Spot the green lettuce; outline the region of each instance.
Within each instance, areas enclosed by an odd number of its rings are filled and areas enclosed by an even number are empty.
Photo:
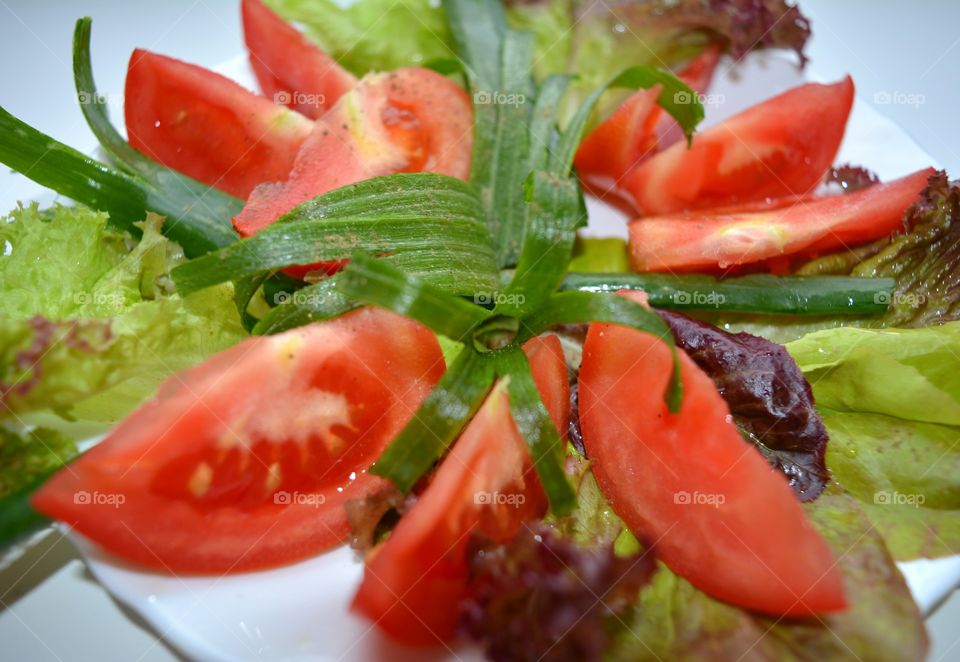
[[[736,57],[753,48],[781,47],[795,50],[801,57],[810,27],[796,8],[781,0],[719,0],[707,3],[700,0],[638,0],[608,5],[581,0],[516,0],[505,3],[511,26],[532,32],[535,42],[534,70],[538,80],[555,73],[572,73],[577,75],[560,116],[565,118],[582,103],[584,97],[627,66],[648,65],[672,69],[699,53],[708,42],[717,38],[727,43]],[[284,18],[298,23],[312,39],[348,69],[357,74],[406,66],[419,66],[456,57],[440,0],[357,0],[344,6],[332,0],[268,0],[268,4]],[[596,115],[606,115],[626,93],[606,95]]]
[[[953,555],[960,549],[960,447],[956,442],[960,435],[960,321],[939,326],[913,329],[871,329],[843,328],[819,331],[786,345],[813,387],[818,409],[830,434],[826,461],[836,482],[862,502],[862,507],[898,560]]]
[[[77,452],[76,444],[60,432],[43,428],[37,428],[21,434],[0,426],[0,501],[8,495],[29,485],[34,476],[47,475],[75,456]]]
[[[349,70],[359,75],[372,71],[386,71],[402,67],[421,66],[434,62],[454,58],[455,54],[451,47],[452,39],[440,3],[435,0],[361,0],[344,5],[332,0],[268,0],[268,4],[283,17],[300,25],[311,38]]]
[[[763,616],[714,600],[662,565],[650,585],[642,591],[631,617],[625,620],[608,658],[612,660],[659,660],[748,659],[785,661],[855,659],[892,662],[924,659],[928,644],[922,617],[882,539],[851,496],[827,493],[806,507],[813,522],[835,553],[844,577],[850,607],[842,613],[807,619],[779,619]]]
[[[162,218],[150,215],[142,225],[143,236],[138,241],[107,226],[107,215],[81,207],[58,206],[44,211],[33,205],[16,209],[0,223],[0,245],[6,247],[0,263],[0,418],[21,426],[37,423],[67,431],[76,438],[105,430],[149,396],[163,378],[239,341],[244,335],[233,301],[232,285],[222,286],[182,297],[173,292],[168,270],[184,260],[181,249],[160,234]]]
[[[727,659],[792,660],[857,659],[884,661],[922,660],[928,644],[920,612],[884,541],[857,500],[833,485],[815,501],[803,505],[814,525],[835,552],[844,580],[850,607],[842,613],[811,619],[778,619],[751,612],[714,599],[660,564],[649,585],[642,589],[629,612],[610,619],[607,625],[617,631],[606,659],[615,660],[680,660]],[[589,468],[589,462],[572,453],[567,466],[578,486],[578,506],[571,516],[549,521],[563,536],[586,548],[613,546],[620,556],[634,556],[641,548],[602,494]]]

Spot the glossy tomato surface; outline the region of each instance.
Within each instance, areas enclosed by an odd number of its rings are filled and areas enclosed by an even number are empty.
[[[125,420],[106,439],[55,475],[32,499],[37,510],[63,522],[126,560],[175,573],[227,573],[289,563],[342,543],[349,531],[343,503],[379,488],[384,482],[366,471],[410,417],[445,369],[436,336],[419,324],[385,311],[369,308],[269,337],[252,338],[164,382],[157,395]]]
[[[459,615],[458,605],[468,592],[467,546],[473,533],[478,531],[496,542],[506,542],[515,535],[524,522],[542,515],[547,505],[525,443],[513,421],[505,382],[500,380],[458,440],[413,508],[404,515],[385,543],[371,553],[353,608],[394,638],[405,643],[423,646],[436,645],[453,638]],[[569,389],[566,365],[558,338],[552,335],[532,339],[525,347],[537,387],[557,427],[565,431],[569,412]]]
[[[314,123],[303,116],[243,88],[231,80],[198,66],[137,48],[129,61],[125,87],[125,119],[129,142],[134,148],[160,163],[220,190],[245,200],[258,183],[287,178],[300,148],[310,134]]]
[[[769,211],[723,211],[716,213],[711,210],[640,219],[630,223],[629,242],[631,266],[635,271],[678,271],[741,265],[797,254],[815,254],[859,245],[885,237],[903,227],[902,222],[906,209],[916,201],[934,172],[933,168],[922,170],[897,180],[850,193],[820,198],[787,199],[786,206],[777,208],[776,199],[768,204]]]
[[[592,192],[601,197],[607,192],[620,186],[627,174],[641,162],[683,138],[682,128],[656,102],[661,91],[658,87],[636,91],[622,103],[581,142],[576,155],[575,164],[578,174]],[[710,45],[678,73],[678,77],[698,93],[704,92],[709,84],[721,53],[719,45]]]
[[[743,203],[773,197],[808,194],[819,184],[833,161],[842,139],[853,100],[854,87],[850,77],[837,83],[826,85],[813,83],[802,85],[754,106],[694,136],[690,147],[680,142],[638,165],[624,180],[624,186],[641,215],[662,215],[687,210]]]
[[[592,324],[586,338],[579,381],[579,414],[585,449],[598,483],[614,509],[634,533],[654,546],[659,557],[673,570],[713,597],[750,609],[778,615],[798,615],[836,611],[846,607],[842,578],[831,550],[811,524],[782,474],[771,469],[757,450],[742,439],[730,416],[730,410],[710,378],[680,351],[683,399],[679,412],[670,414],[663,397],[671,371],[671,354],[667,344],[650,334],[608,324]]]
[[[288,107],[312,119],[320,118],[346,92],[356,85],[357,79],[350,73],[338,65],[336,61],[291,25],[287,23],[260,0],[243,0],[241,7],[244,37],[249,53],[250,64],[265,96],[277,103]]]
[[[234,220],[235,227],[242,236],[250,236],[299,204],[336,188],[367,179],[397,172],[435,172],[465,179],[469,174],[472,140],[472,112],[469,99],[461,88],[441,75],[427,69],[407,68],[388,73],[368,75],[351,91],[343,95],[329,113],[316,123],[312,133],[301,149],[288,179],[257,187],[243,210]]]

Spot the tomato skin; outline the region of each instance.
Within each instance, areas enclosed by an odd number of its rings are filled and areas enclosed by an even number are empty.
[[[467,546],[472,532],[478,530],[494,541],[505,542],[513,538],[525,521],[542,516],[547,504],[526,446],[510,414],[505,382],[499,381],[462,434],[413,508],[400,521],[387,540],[368,557],[363,582],[351,606],[396,640],[415,646],[436,646],[454,637],[459,614],[458,605],[468,592]],[[558,338],[552,335],[533,339],[524,347],[538,388],[557,427],[565,431],[569,413],[569,390],[566,365]],[[484,500],[480,495],[501,495],[516,503],[493,503],[494,497]]]
[[[579,380],[579,414],[585,448],[598,484],[616,512],[634,532],[654,545],[660,558],[673,570],[716,598],[750,609],[778,615],[820,614],[846,607],[842,578],[830,549],[811,524],[782,474],[771,470],[760,454],[743,440],[729,417],[729,409],[712,382],[684,352],[679,353],[684,395],[679,413],[670,414],[662,397],[672,369],[668,345],[651,335],[613,325],[592,324],[588,330]]]
[[[619,195],[618,186],[627,173],[644,160],[682,139],[683,133],[678,124],[656,102],[662,88],[656,87],[634,92],[581,142],[575,158],[575,166],[579,175],[591,191],[604,198],[609,194]],[[714,44],[706,47],[677,76],[697,92],[703,92],[709,84],[721,52],[719,45]]]
[[[343,502],[365,496],[382,487],[385,481],[366,472],[410,417],[445,370],[436,336],[419,324],[385,311],[370,308],[274,336],[251,338],[164,382],[157,395],[124,421],[106,439],[51,478],[31,499],[36,510],[63,522],[125,560],[174,573],[223,573],[253,570],[296,561],[343,543],[350,531]],[[96,495],[123,495],[119,506],[102,497]]]
[[[849,77],[832,85],[805,84],[756,105],[694,136],[691,148],[679,142],[637,166],[624,180],[624,188],[632,197],[640,215],[663,215],[681,211],[742,203],[794,194],[806,195],[819,183],[832,163],[842,139],[854,96],[853,81]]]
[[[469,98],[462,89],[441,75],[425,69],[407,68],[384,74],[369,75],[342,97],[326,116],[316,122],[313,131],[304,144],[286,181],[262,184],[252,193],[243,210],[233,220],[235,229],[244,237],[251,236],[299,204],[339,187],[366,179],[398,172],[436,172],[464,179],[468,176],[472,145],[472,112]],[[327,270],[330,264],[293,269],[292,276],[316,268]]]
[[[258,183],[284,178],[289,174],[299,149],[312,130],[312,122],[298,114],[250,92],[229,79],[197,66],[137,48],[130,57],[125,86],[125,119],[129,142],[134,148],[160,163],[220,190],[245,199]]]
[[[859,191],[816,199],[804,199],[795,204],[778,208],[772,203],[769,211],[713,214],[712,210],[640,219],[630,223],[629,244],[631,267],[636,271],[662,271],[702,269],[747,264],[795,254],[816,254],[865,243],[884,237],[901,228],[904,213],[927,185],[927,180],[935,171],[930,167],[889,183],[877,184]]]
[[[343,94],[356,85],[357,79],[298,30],[265,6],[262,0],[243,0],[241,7],[245,43],[250,53],[250,63],[265,96],[312,119],[320,118]]]

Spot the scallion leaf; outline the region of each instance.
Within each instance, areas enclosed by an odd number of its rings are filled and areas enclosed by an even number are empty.
[[[459,342],[466,342],[477,327],[492,315],[489,311],[464,299],[449,294],[401,271],[382,260],[376,260],[364,254],[356,254],[340,276],[338,286],[339,290],[348,297],[361,302],[382,307],[420,322],[437,333]]]
[[[497,356],[498,375],[507,378],[511,413],[521,434],[528,444],[535,469],[548,500],[551,510],[555,515],[562,516],[570,513],[576,503],[576,496],[563,470],[562,459],[565,445],[544,404],[531,374],[529,364],[523,351],[514,345]]]
[[[373,474],[389,479],[402,491],[408,492],[446,451],[479,407],[490,388],[494,377],[494,362],[481,356],[468,345],[460,353],[408,423],[370,470]]]
[[[644,291],[648,296],[650,305],[658,308],[779,315],[871,315],[885,313],[894,285],[890,278],[862,278],[838,276],[778,276],[758,274],[721,279],[699,274],[679,275],[648,273],[641,274],[629,273],[568,273],[563,280],[562,289],[592,292],[614,292],[623,289]]]
[[[670,347],[674,358],[674,371],[664,397],[671,412],[678,410],[682,397],[682,388],[675,344],[670,329],[658,315],[640,304],[612,293],[567,291],[552,295],[543,306],[521,321],[521,333],[517,341],[522,342],[551,327],[564,325],[597,322],[617,324],[655,335]]]
[[[697,125],[704,118],[704,110],[696,92],[671,73],[649,66],[638,66],[629,68],[614,76],[587,97],[566,126],[560,138],[557,149],[553,151],[549,169],[559,174],[565,174],[569,172],[589,118],[600,96],[610,87],[623,87],[633,89],[643,88],[648,89],[658,84],[662,87],[657,100],[659,105],[675,119],[689,139]]]

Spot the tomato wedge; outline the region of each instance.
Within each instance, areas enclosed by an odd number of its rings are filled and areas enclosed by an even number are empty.
[[[506,384],[502,379],[492,390],[412,509],[402,518],[385,543],[370,553],[363,580],[352,607],[394,638],[410,645],[436,645],[453,638],[458,618],[458,606],[469,590],[467,548],[471,533],[478,530],[497,543],[512,539],[525,521],[541,516],[547,506],[526,446],[510,414]],[[525,346],[534,379],[555,424],[564,431],[569,414],[569,389],[565,359],[556,335],[534,338]]]
[[[342,543],[350,531],[343,503],[380,489],[385,482],[366,471],[410,417],[445,370],[436,337],[423,326],[392,313],[370,308],[355,311],[338,319],[306,326],[275,336],[249,339],[164,383],[155,398],[142,406],[98,445],[58,473],[33,496],[36,510],[63,522],[124,559],[175,573],[221,573],[251,570],[295,561]]]
[[[578,174],[591,191],[602,197],[605,192],[615,188],[623,177],[640,162],[681,139],[684,135],[677,122],[656,103],[661,90],[658,86],[651,89],[640,90],[632,94],[581,142],[576,155],[575,164]],[[720,45],[711,44],[695,57],[677,76],[697,92],[703,92],[709,84],[721,53]]]
[[[831,550],[811,524],[782,474],[772,470],[759,453],[744,441],[730,419],[730,410],[711,380],[683,351],[679,355],[684,394],[680,412],[671,414],[662,399],[671,371],[671,352],[665,343],[652,335],[613,325],[591,324],[585,342],[579,382],[579,414],[584,443],[597,482],[617,513],[635,533],[654,544],[660,558],[673,570],[713,597],[747,608],[779,615],[798,615],[836,611],[846,607],[842,578]]]
[[[137,48],[132,54],[128,68],[125,87],[125,119],[129,142],[134,148],[160,163],[220,190],[245,199],[258,183],[287,178],[301,146],[310,134],[314,123],[301,115],[250,92],[229,79],[195,65]]]
[[[304,144],[286,181],[260,185],[251,195],[246,206],[234,220],[234,226],[242,236],[251,236],[297,205],[333,189],[362,180],[397,172],[436,172],[464,179],[469,175],[472,141],[472,112],[469,98],[463,90],[445,77],[427,69],[405,68],[390,73],[369,75],[342,97],[326,116],[316,122],[312,133]]]
[[[694,136],[691,148],[680,142],[640,164],[624,179],[623,187],[632,197],[637,210],[643,215],[662,215],[681,211],[741,203],[793,194],[806,195],[821,181],[833,161],[842,139],[854,96],[853,81],[848,77],[842,81],[831,85],[808,84],[797,87],[753,107]]]
[[[795,253],[814,254],[856,245],[882,238],[902,227],[902,220],[905,210],[918,199],[934,169],[928,168],[889,183],[877,184],[856,192],[815,199],[768,211],[729,213],[698,212],[640,219],[630,223],[629,244],[631,267],[637,271],[657,271],[686,270],[747,264]]]
[[[263,4],[262,0],[243,0],[241,7],[244,37],[249,53],[250,63],[264,94],[275,101],[313,119],[319,118],[346,92],[357,84],[357,79],[305,36]]]

